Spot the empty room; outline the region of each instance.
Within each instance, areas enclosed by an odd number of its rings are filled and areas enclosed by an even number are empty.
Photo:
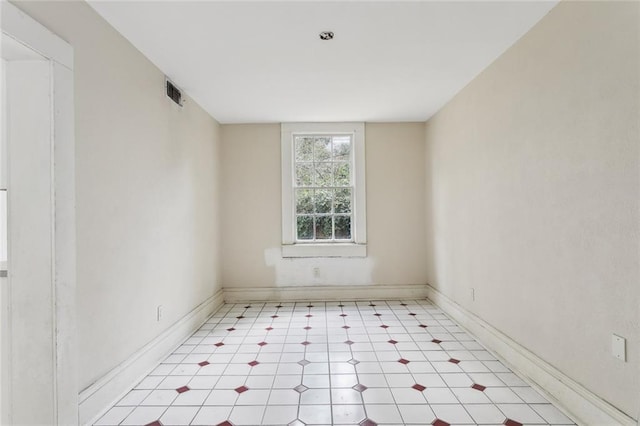
[[[638,425],[640,417],[640,1],[213,1],[1,0],[0,295],[0,425],[283,425],[290,426],[509,425]]]

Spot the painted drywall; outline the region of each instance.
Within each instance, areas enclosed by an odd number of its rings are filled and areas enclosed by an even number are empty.
[[[77,307],[80,391],[104,375],[219,290],[218,241],[219,124],[189,99],[182,110],[164,96],[164,76],[160,71],[101,18],[85,2],[15,2],[17,6],[71,44],[75,50],[76,197],[77,207]],[[162,321],[156,321],[156,307],[164,305]]]
[[[365,129],[368,246],[366,258],[341,258],[283,259],[281,255],[281,199],[280,124],[222,125],[222,247],[222,281],[225,288],[331,285],[422,284],[426,282],[426,258],[424,171],[424,127],[422,123],[367,123]],[[318,268],[318,275],[314,274],[314,268]]]
[[[638,419],[640,387],[640,274],[639,249],[639,78],[639,2],[562,2],[426,124],[428,282],[439,290],[628,415]],[[612,332],[627,338],[627,363],[621,362],[611,355]]]

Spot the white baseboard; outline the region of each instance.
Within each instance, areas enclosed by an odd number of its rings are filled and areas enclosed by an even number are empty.
[[[310,301],[319,300],[323,301],[374,300],[417,299],[423,299],[427,296],[425,284],[411,285],[404,284],[402,285],[368,285],[326,286],[322,285],[314,286],[286,287],[230,288],[224,288],[224,300],[228,303],[258,302],[269,301]]]
[[[108,409],[123,396],[141,379],[154,369],[163,358],[190,336],[224,303],[222,290],[219,290],[216,294],[207,299],[149,343],[133,354],[126,360],[80,393],[79,398],[79,423],[83,425],[94,423]]]
[[[431,286],[427,285],[427,297],[460,325],[477,337],[479,341],[495,354],[509,367],[520,375],[553,402],[566,411],[569,416],[580,425],[596,425],[600,426],[609,425],[637,425],[636,421],[576,382],[500,331],[447,297]]]

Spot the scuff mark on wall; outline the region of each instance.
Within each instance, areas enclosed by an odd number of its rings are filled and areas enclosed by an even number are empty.
[[[373,284],[373,271],[376,262],[372,257],[360,258],[283,258],[279,247],[265,249],[264,254],[266,265],[275,268],[275,280],[276,286],[295,286],[330,285],[368,285]]]

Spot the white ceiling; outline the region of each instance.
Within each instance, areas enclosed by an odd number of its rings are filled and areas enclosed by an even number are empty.
[[[90,0],[90,5],[214,117],[222,123],[323,121],[424,121],[440,109],[460,90],[544,16],[558,1],[498,2],[339,1],[108,1]],[[318,33],[325,30],[334,31],[335,39],[321,42]]]

